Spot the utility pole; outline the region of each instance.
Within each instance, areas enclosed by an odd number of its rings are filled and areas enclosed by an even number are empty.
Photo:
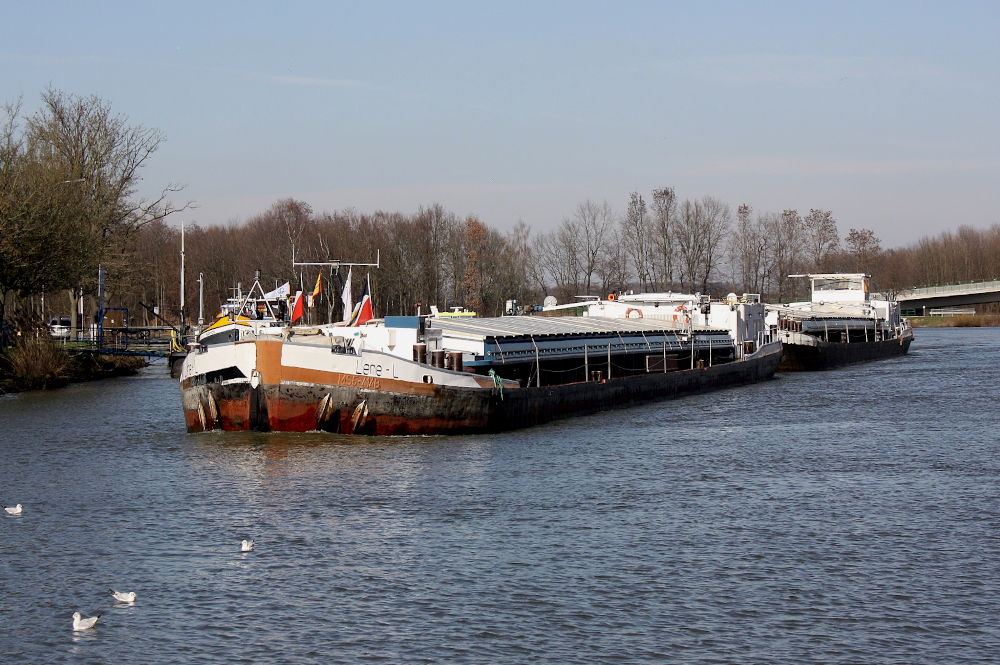
[[[204,322],[203,311],[203,273],[199,273],[199,314],[198,321],[199,329],[203,326]]]
[[[98,288],[98,311],[97,334],[97,345],[98,349],[103,348],[103,330],[104,308],[105,282],[106,271],[104,265],[99,263]]]
[[[185,233],[183,219],[181,222],[181,260],[180,283],[180,323],[181,333],[184,334],[184,329],[185,317],[184,313],[185,301],[185,248],[184,239]]]

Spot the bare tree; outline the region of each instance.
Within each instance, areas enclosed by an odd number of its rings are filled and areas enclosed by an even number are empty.
[[[583,282],[582,286],[584,294],[590,295],[592,290],[592,280],[598,269],[607,241],[609,233],[614,223],[614,213],[612,207],[607,201],[597,204],[588,199],[578,205],[574,215],[574,231],[578,236],[577,247],[579,255],[578,261],[583,277]]]
[[[731,213],[729,205],[711,196],[706,196],[700,201],[686,200],[680,205],[678,219],[675,229],[675,235],[682,272],[682,285],[690,292],[700,291],[707,292],[709,283],[717,269],[722,252],[722,242],[728,233],[731,222]]]
[[[664,187],[659,189],[655,189],[652,194],[653,226],[652,236],[655,259],[653,263],[656,280],[662,290],[672,290],[674,281],[675,259],[676,255],[675,240],[675,233],[677,210],[676,194],[672,187]]]
[[[289,242],[292,253],[296,252],[300,247],[303,238],[312,221],[312,208],[307,203],[290,198],[286,198],[278,201],[270,207],[268,213],[274,216],[284,229]]]
[[[544,271],[554,282],[555,294],[561,302],[567,301],[580,292],[582,272],[581,259],[581,242],[576,221],[565,217],[559,227],[550,233],[537,235],[535,245],[535,255]]]
[[[803,230],[802,219],[796,210],[786,210],[779,216],[769,217],[766,231],[771,240],[771,250],[770,255],[773,268],[772,290],[776,282],[776,296],[779,301],[794,299],[797,289],[797,281],[788,279],[790,275],[798,270],[801,260],[803,248]]]
[[[845,240],[847,251],[851,259],[854,270],[858,272],[871,273],[877,260],[881,254],[880,240],[875,236],[874,232],[868,229],[857,230],[852,228]]]
[[[512,278],[512,291],[508,295],[524,305],[538,293],[544,291],[544,275],[539,280],[539,272],[536,267],[537,263],[532,253],[531,242],[531,227],[519,218],[518,222],[508,234],[507,239],[510,250],[510,254]]]
[[[702,212],[698,203],[686,199],[679,207],[675,238],[677,242],[678,256],[681,271],[679,277],[682,287],[691,293],[695,291],[699,273],[698,269],[701,258],[702,247],[701,228],[701,216]]]
[[[778,288],[775,283],[778,272],[777,266],[779,253],[778,248],[779,243],[776,238],[776,234],[780,228],[781,218],[777,213],[769,212],[767,213],[758,213],[755,222],[755,226],[763,239],[759,246],[762,250],[760,268],[761,272],[760,293],[773,296]]]
[[[809,214],[803,218],[804,230],[804,240],[807,254],[812,264],[812,271],[823,272],[828,269],[827,264],[831,256],[835,254],[839,248],[840,242],[836,221],[832,216],[832,212],[819,209],[811,209]]]
[[[759,236],[754,226],[752,218],[752,206],[744,203],[738,207],[735,227],[730,235],[729,248],[730,261],[733,274],[733,281],[741,285],[745,292],[761,292],[755,289],[758,285],[759,268],[762,260],[761,254],[763,238]]]
[[[626,212],[620,223],[621,236],[642,290],[648,291],[651,277],[651,258],[652,242],[646,204],[639,192],[633,192]]]
[[[477,312],[483,308],[483,278],[482,263],[488,260],[486,253],[487,228],[474,216],[470,214],[466,220],[466,269],[463,280],[464,299],[466,308]]]
[[[718,268],[718,264],[723,254],[722,244],[730,229],[732,219],[730,206],[719,199],[709,196],[704,196],[700,204],[701,212],[700,219],[702,248],[699,269],[701,288],[702,293],[707,293],[709,282]]]
[[[78,218],[89,224],[91,232],[104,238],[126,238],[130,232],[154,219],[160,219],[177,210],[168,200],[169,195],[180,190],[181,186],[169,184],[153,200],[137,197],[141,169],[158,149],[165,138],[158,130],[137,126],[128,126],[126,117],[113,115],[110,104],[95,96],[85,98],[50,89],[42,95],[43,107],[26,122],[27,148],[32,157],[71,181],[80,180],[87,195],[77,213]]]

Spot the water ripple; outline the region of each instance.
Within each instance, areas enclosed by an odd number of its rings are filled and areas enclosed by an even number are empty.
[[[0,399],[0,501],[24,503],[24,515],[0,520],[0,662],[243,662],[363,663],[472,662],[894,663],[990,661],[1000,650],[1000,448],[994,413],[1000,366],[1000,330],[920,330],[911,357],[819,374],[779,376],[776,382],[493,436],[356,440],[327,434],[185,434],[176,386],[156,367],[145,375]],[[69,614],[105,612],[95,631],[73,634]],[[107,587],[137,591],[136,605],[115,604]],[[255,552],[238,551],[243,538],[255,538]]]

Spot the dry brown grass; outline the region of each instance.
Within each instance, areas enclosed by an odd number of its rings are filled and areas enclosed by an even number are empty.
[[[39,337],[27,336],[22,338],[5,354],[11,381],[16,389],[25,390],[54,387],[65,384],[69,378],[69,356],[51,340]]]
[[[148,365],[147,359],[141,357],[96,355],[87,353],[68,353],[58,344],[44,338],[26,337],[4,353],[0,353],[0,393],[55,388],[74,382],[133,375],[140,369]]]
[[[908,317],[914,327],[1000,327],[1000,315],[996,314],[988,314],[986,315],[975,315]]]

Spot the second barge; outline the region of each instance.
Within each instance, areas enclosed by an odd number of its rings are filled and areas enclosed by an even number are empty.
[[[902,317],[897,301],[870,297],[868,290],[868,275],[847,273],[792,275],[810,278],[812,301],[767,306],[767,321],[783,344],[783,358],[778,371],[810,371],[830,369],[844,365],[905,355],[913,340],[913,330],[908,320]]]

